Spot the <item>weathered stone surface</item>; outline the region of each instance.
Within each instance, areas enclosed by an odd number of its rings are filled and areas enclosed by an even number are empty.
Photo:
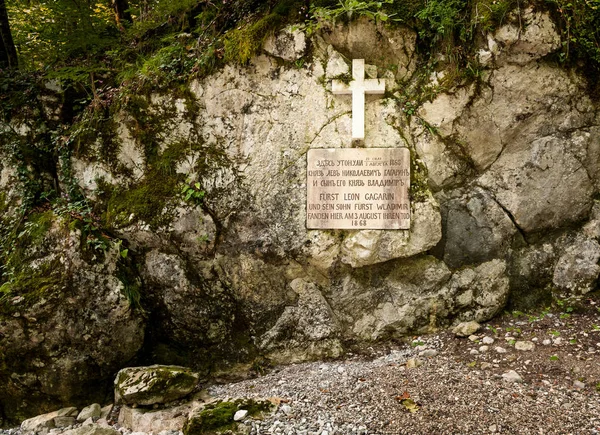
[[[387,261],[393,259],[413,256],[424,252],[436,245],[441,237],[441,216],[437,202],[430,194],[425,202],[414,202],[412,206],[411,229],[407,231],[390,231],[364,230],[351,233],[344,241],[342,247],[342,261],[354,267],[361,267]]]
[[[188,368],[177,366],[154,365],[146,367],[131,367],[120,370],[115,379],[115,402],[131,405],[151,405],[159,403],[167,403],[185,397],[195,389],[199,380],[199,376]]]
[[[111,248],[104,252],[101,258],[92,259],[87,247],[81,246],[82,237],[79,231],[72,231],[48,211],[48,231],[34,244],[27,246],[30,263],[22,272],[24,281],[6,284],[14,296],[11,304],[0,307],[0,347],[3,351],[0,373],[0,404],[7,415],[26,417],[47,411],[61,405],[102,400],[109,391],[115,371],[135,356],[142,345],[144,337],[144,321],[141,314],[131,306],[124,292],[124,276],[135,284],[137,277],[132,273],[119,274],[117,267],[120,256],[117,248]]]
[[[347,24],[339,23],[332,28],[326,27],[321,34],[325,41],[348,58],[364,58],[367,63],[378,65],[386,69],[393,69],[397,71],[396,75],[397,79],[407,78],[416,68],[415,50],[416,34],[408,28],[387,26],[381,21],[375,23],[364,16]]]
[[[452,268],[457,268],[465,265],[482,263],[493,259],[506,257],[513,241],[513,237],[519,232],[507,214],[485,190],[477,188],[467,192],[461,191],[455,192],[450,199],[442,200],[443,239],[440,247],[444,262]]]
[[[494,33],[494,38],[500,46],[499,61],[523,64],[540,58],[556,50],[560,47],[560,37],[553,23],[551,18],[547,13],[539,12],[535,12],[530,7],[523,12],[519,21],[520,27],[516,24],[508,24],[501,27]]]
[[[557,255],[555,249],[551,243],[543,243],[525,247],[515,251],[511,257],[511,263],[509,269],[511,291],[513,307],[518,310],[528,310],[536,306],[542,306],[548,304],[552,298],[549,289],[552,282]]]
[[[443,263],[430,256],[424,256],[386,263],[384,267],[372,267],[357,269],[343,279],[339,288],[332,292],[330,298],[334,311],[339,313],[340,321],[357,336],[363,339],[375,339],[397,334],[402,334],[412,331],[424,331],[436,327],[437,317],[443,318],[448,312],[449,301],[441,289],[450,277],[451,273]]]
[[[574,155],[568,141],[555,136],[537,139],[527,148],[510,153],[505,153],[495,162],[490,170],[478,181],[490,191],[501,206],[513,216],[516,225],[526,232],[530,232],[563,227],[585,219],[589,215],[592,205],[593,185],[585,168]]]
[[[290,283],[290,287],[299,296],[295,305],[286,307],[274,326],[260,337],[259,348],[271,354],[270,359],[277,362],[288,363],[298,360],[319,357],[336,357],[342,355],[343,349],[339,339],[339,327],[336,317],[327,301],[317,287],[312,283],[298,278]]]
[[[66,417],[72,417],[77,415],[77,408],[73,407],[68,407],[49,413],[37,416],[23,421],[20,427],[21,431],[26,434],[34,433],[48,430],[57,427],[55,423],[55,418]]]
[[[295,30],[287,28],[277,34],[269,37],[266,40],[263,47],[266,52],[274,56],[279,57],[287,61],[293,61],[298,59],[305,54],[306,46],[307,46],[305,33],[297,29]]]
[[[428,183],[430,187],[434,192],[444,188],[460,184],[470,172],[469,163],[464,159],[457,156],[443,141],[440,136],[434,133],[415,120],[412,122],[411,127],[415,149],[417,154],[426,167],[428,175]]]
[[[458,320],[482,322],[488,320],[501,311],[508,299],[509,293],[509,280],[506,274],[506,263],[502,260],[495,259],[473,268],[465,268],[457,271],[447,285],[448,293],[454,296],[455,310],[459,312]]]
[[[570,294],[585,294],[595,289],[598,278],[600,274],[600,266],[598,263],[600,259],[600,244],[595,240],[579,236],[573,241],[564,245],[559,240],[561,254],[555,266],[553,277],[553,283],[558,289]]]
[[[132,408],[128,406],[123,406],[119,412],[118,423],[123,427],[133,432],[152,433],[158,433],[164,431],[178,431],[182,430],[187,420],[189,412],[198,404],[190,403],[162,410],[151,410],[140,408]]]
[[[77,428],[63,432],[63,435],[117,435],[121,433],[112,428],[106,427],[101,426],[97,424],[90,424],[88,425],[83,425]]]
[[[94,419],[100,418],[101,414],[102,414],[102,410],[100,404],[94,403],[82,409],[77,416],[77,421],[81,422],[85,421],[90,418]]]

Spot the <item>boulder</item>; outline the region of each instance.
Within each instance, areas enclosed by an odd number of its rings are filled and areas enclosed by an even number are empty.
[[[469,267],[458,270],[447,283],[445,293],[452,295],[453,307],[458,319],[462,321],[469,321],[482,322],[490,319],[502,310],[508,300],[510,290],[506,262],[502,260],[495,259],[475,267]]]
[[[96,403],[83,408],[77,416],[77,421],[83,422],[89,419],[89,418],[96,419],[100,418],[102,413],[102,409],[100,405]]]
[[[46,432],[50,429],[63,426],[57,426],[55,422],[56,419],[60,419],[66,417],[70,417],[72,418],[77,415],[78,411],[76,407],[68,407],[55,411],[25,420],[21,423],[20,430],[25,434],[31,434],[35,433]]]
[[[115,379],[115,402],[130,405],[149,405],[172,402],[188,395],[196,388],[199,380],[199,375],[184,367],[176,366],[153,365],[146,367],[131,367],[120,370]]]
[[[199,405],[195,403],[191,402],[186,404],[159,410],[152,410],[140,408],[134,408],[127,406],[122,406],[119,412],[118,423],[123,427],[133,432],[152,433],[158,434],[163,431],[178,431],[182,430],[186,423],[189,412]]]
[[[556,250],[562,253],[556,264],[552,280],[553,284],[561,291],[569,295],[579,295],[584,294],[596,289],[597,280],[600,273],[600,266],[598,263],[600,259],[600,245],[596,240],[587,238],[582,236],[577,236],[575,240],[565,245],[559,240],[560,247]]]

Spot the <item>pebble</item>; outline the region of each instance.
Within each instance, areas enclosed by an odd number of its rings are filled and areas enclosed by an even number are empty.
[[[484,345],[485,344],[488,345],[493,344],[495,340],[491,337],[487,336],[485,336],[482,341]]]
[[[467,337],[474,334],[480,329],[481,325],[473,320],[468,322],[463,322],[459,324],[452,329],[452,332],[456,335],[460,337]]]
[[[535,346],[534,342],[528,341],[517,341],[515,344],[515,349],[521,351],[530,351],[534,350]]]
[[[513,370],[509,370],[509,371],[503,374],[502,373],[502,377],[506,382],[513,383],[518,383],[523,382],[523,380],[519,374],[515,371]]]
[[[436,350],[432,349],[428,349],[421,351],[419,354],[419,356],[426,357],[433,357],[437,356],[438,352]]]
[[[479,351],[475,349],[471,349],[470,352],[471,355],[478,355],[479,353]]]
[[[585,388],[585,384],[582,382],[578,380],[575,380],[573,384],[573,387],[577,389],[583,389]]]
[[[542,344],[546,346],[550,345],[552,343],[551,340],[547,339],[543,340]]]
[[[234,415],[234,421],[240,421],[244,419],[247,416],[248,412],[247,410],[238,410]]]
[[[505,349],[501,347],[498,346],[494,348],[497,353],[501,353],[502,354],[507,352],[506,349]]]
[[[409,368],[414,368],[418,367],[422,365],[422,361],[418,359],[409,359],[406,364],[406,367]]]
[[[479,352],[484,353],[488,351],[489,350],[489,346],[485,345],[479,347]]]

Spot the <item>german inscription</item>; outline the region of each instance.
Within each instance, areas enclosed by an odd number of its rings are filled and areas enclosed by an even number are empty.
[[[312,229],[410,229],[410,205],[408,193],[410,182],[410,154],[407,148],[383,148],[355,149],[312,149],[308,151],[307,163],[307,228]]]

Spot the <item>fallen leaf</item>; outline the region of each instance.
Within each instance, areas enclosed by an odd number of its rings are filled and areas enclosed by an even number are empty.
[[[400,401],[411,398],[410,397],[410,394],[406,391],[401,394],[403,395],[396,396],[395,399]]]
[[[414,413],[417,412],[420,407],[419,406],[413,399],[407,398],[409,399],[404,399],[400,402],[410,413]]]

